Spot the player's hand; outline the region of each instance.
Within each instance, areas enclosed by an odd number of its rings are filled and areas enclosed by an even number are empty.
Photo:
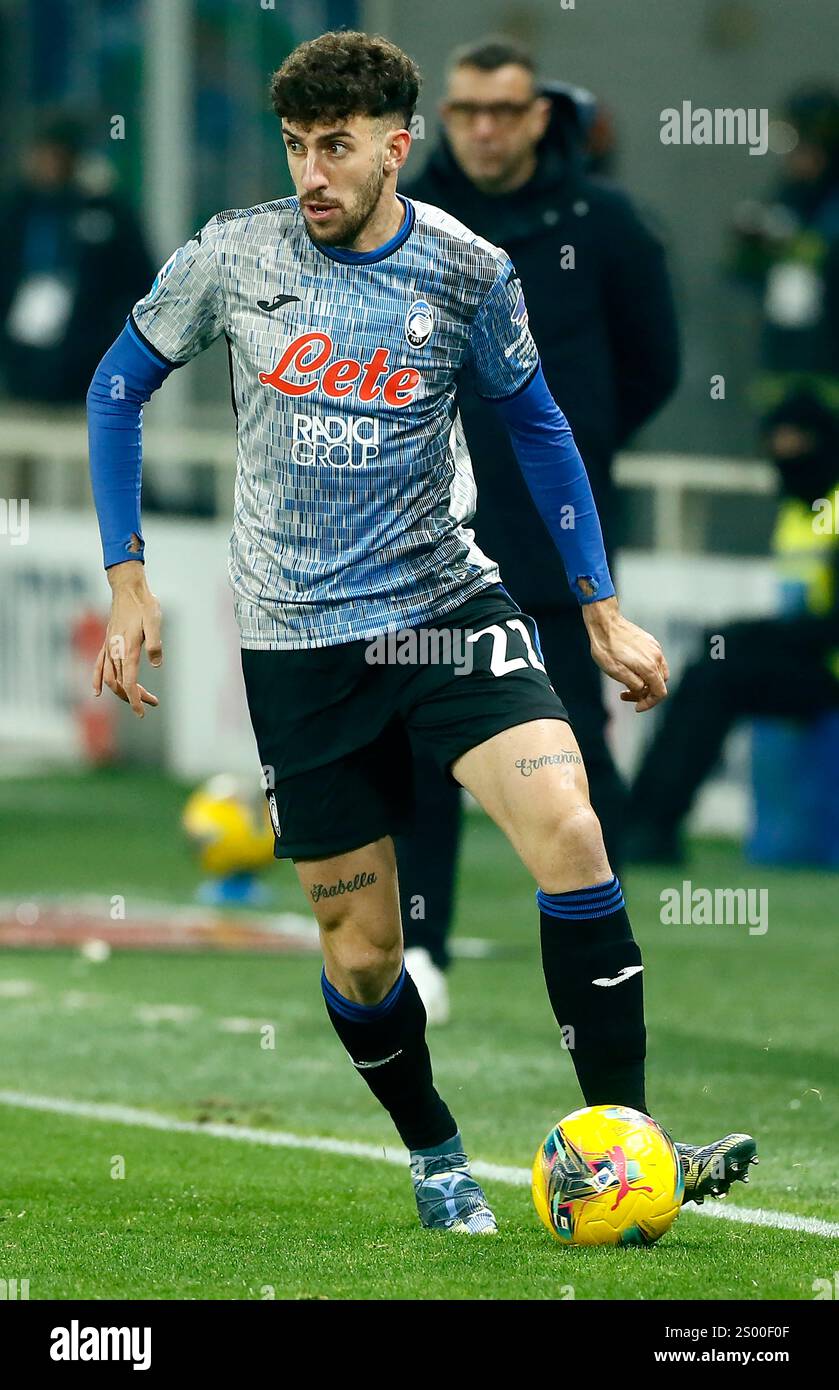
[[[143,644],[153,667],[162,663],[161,618],[159,602],[147,586],[144,564],[136,561],[129,561],[108,569],[108,575],[113,591],[110,617],[104,642],[95,663],[93,685],[95,695],[100,696],[104,684],[129,706],[138,717],[144,717],[143,705],[158,706],[159,700],[138,682],[139,661]]]
[[[616,599],[611,598],[582,607],[584,618],[591,642],[592,658],[605,673],[628,688],[619,697],[624,701],[634,703],[636,712],[643,712],[652,708],[666,697],[669,669],[661,647],[655,637],[626,619],[620,614]]]

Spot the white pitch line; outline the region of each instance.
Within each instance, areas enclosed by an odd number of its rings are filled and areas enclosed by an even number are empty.
[[[85,1102],[0,1090],[0,1105],[167,1132],[200,1135],[273,1147],[318,1152],[382,1162],[401,1167],[407,1163],[407,1153],[402,1147],[391,1147],[233,1125],[180,1120],[163,1114],[110,1103]],[[685,1210],[695,1215],[839,1239],[839,1223],[760,1208],[743,1208],[731,1205],[705,1203],[702,1207],[690,1206]],[[530,1187],[530,1169],[476,1161],[470,1161],[471,1172],[478,1178],[519,1187]]]
[[[694,1213],[711,1218],[717,1218],[778,1229],[796,1231],[835,1238],[839,1238],[839,1223],[829,1222],[820,1218],[801,1216],[759,1208],[728,1207],[715,1202],[712,1206],[706,1203]]]

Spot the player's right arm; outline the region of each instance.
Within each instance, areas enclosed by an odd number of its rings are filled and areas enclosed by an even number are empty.
[[[158,666],[162,663],[161,616],[158,600],[148,587],[143,564],[135,561],[122,563],[109,568],[108,575],[112,590],[111,610],[105,638],[94,667],[93,688],[96,695],[100,696],[104,683],[139,716],[143,717],[142,704],[157,706],[158,698],[138,682],[140,654],[144,644],[152,666]]]
[[[99,363],[88,392],[87,403],[91,484],[98,517],[105,566],[112,589],[111,611],[106,636],[94,667],[93,688],[98,696],[105,684],[141,718],[144,704],[156,705],[159,701],[138,682],[141,649],[145,645],[152,666],[161,664],[160,607],[146,580],[140,512],[142,468],[142,407],[175,367],[183,365],[224,331],[224,310],[215,252],[219,226],[215,218],[169,258],[157,276],[148,295],[135,306],[121,334]]]

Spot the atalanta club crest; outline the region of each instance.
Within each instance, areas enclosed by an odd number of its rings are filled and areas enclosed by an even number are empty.
[[[417,300],[411,306],[406,316],[405,331],[408,342],[413,348],[421,348],[430,340],[434,327],[434,311],[426,300]]]

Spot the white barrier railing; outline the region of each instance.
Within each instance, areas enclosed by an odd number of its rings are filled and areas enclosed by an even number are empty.
[[[614,477],[622,489],[647,489],[652,492],[653,508],[652,547],[654,551],[683,553],[712,552],[714,548],[708,524],[708,503],[713,494],[773,496],[777,489],[777,476],[772,466],[765,461],[697,455],[624,453],[617,457]]]
[[[771,496],[777,484],[770,464],[756,460],[667,453],[649,454],[625,453],[616,459],[615,478],[621,488],[651,491],[653,511],[653,550],[683,554],[713,550],[707,524],[707,501],[715,493]],[[18,496],[19,479],[24,476],[31,504],[55,509],[83,505],[88,498],[86,425],[83,413],[76,410],[31,411],[12,407],[0,413],[0,497]],[[193,465],[213,471],[216,514],[224,520],[230,515],[236,448],[232,419],[216,428],[192,427],[171,431],[148,422],[144,427],[144,459],[153,467]]]
[[[32,508],[32,535],[26,547],[0,547],[0,650],[15,651],[15,660],[0,668],[0,746],[7,755],[14,749],[24,764],[34,755],[51,761],[81,757],[77,706],[90,675],[68,637],[75,619],[86,612],[105,617],[107,598],[89,490],[86,421],[80,410],[0,410],[0,498],[28,497]],[[167,615],[166,696],[159,720],[163,760],[172,771],[193,779],[215,770],[249,768],[255,755],[246,716],[224,563],[235,463],[235,435],[231,417],[212,427],[169,429],[149,418],[144,427],[144,456],[151,470],[193,465],[211,471],[218,521],[198,525],[148,515],[145,529],[155,546],[155,583]],[[652,550],[623,553],[620,574],[626,610],[665,640],[675,673],[686,631],[733,614],[769,611],[774,585],[768,561],[709,555],[714,547],[708,516],[713,495],[768,496],[776,489],[772,468],[758,461],[672,454],[624,454],[616,460],[616,479],[621,488],[650,492],[652,511]],[[742,832],[748,810],[743,758],[737,776],[713,783],[699,803],[698,823]],[[618,760],[626,772],[637,762],[641,727],[615,698],[612,729]],[[194,670],[202,671],[203,696],[194,701]]]
[[[161,698],[160,708],[140,726],[116,700],[95,701],[90,690],[91,666],[111,597],[102,569],[95,516],[89,505],[82,509],[32,507],[26,545],[0,544],[0,774],[82,761],[87,747],[85,719],[107,720],[122,754],[160,762],[172,773],[194,781],[219,770],[255,775],[256,755],[242,684],[238,637],[227,579],[228,521],[196,522],[149,514],[144,527],[152,560],[152,581],[164,613],[165,664],[145,681]],[[619,574],[622,602],[628,615],[659,637],[669,657],[674,686],[692,641],[709,625],[772,611],[776,583],[769,559],[637,551],[622,554]],[[741,738],[740,752],[729,758],[724,779],[712,782],[698,805],[696,826],[720,833],[741,833],[747,820],[748,771]],[[617,685],[608,682],[612,744],[621,769],[630,775],[653,723],[619,700]]]

